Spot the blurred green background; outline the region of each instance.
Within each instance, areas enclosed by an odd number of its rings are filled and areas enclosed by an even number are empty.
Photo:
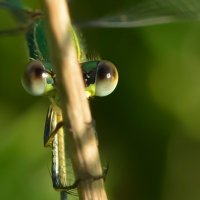
[[[106,188],[110,199],[157,200],[200,200],[200,23],[187,23],[160,25],[142,28],[116,29],[82,29],[83,36],[87,45],[89,55],[99,54],[104,59],[111,60],[117,65],[120,77],[118,87],[112,95],[104,98],[96,98],[91,100],[92,113],[95,120],[100,144],[100,149],[103,160],[110,163],[110,167],[106,182]],[[50,170],[51,150],[43,148],[43,132],[45,116],[48,106],[48,100],[41,97],[32,97],[23,90],[20,79],[28,60],[26,44],[22,33],[21,35],[0,37],[0,83],[1,87],[0,102],[0,199],[20,199],[39,200],[47,199],[51,200],[59,199],[59,194],[52,189]],[[70,2],[71,13],[74,20],[81,21],[92,19],[127,7],[134,6],[135,2],[128,0],[121,2],[117,2],[113,0],[91,1],[93,0],[81,1],[75,0]],[[6,11],[0,11],[0,29],[16,26],[16,24]],[[40,8],[39,1],[25,0],[24,4],[34,8]]]

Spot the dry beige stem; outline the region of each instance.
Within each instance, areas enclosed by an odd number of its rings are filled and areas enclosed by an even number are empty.
[[[49,26],[49,32],[52,57],[53,57],[53,63],[57,68],[57,72],[59,91],[62,95],[61,97],[64,120],[69,119],[73,131],[70,135],[71,152],[71,156],[76,178],[82,180],[78,186],[79,197],[83,200],[106,200],[107,196],[104,187],[103,179],[92,180],[91,176],[96,177],[102,174],[102,170],[95,135],[95,131],[90,124],[92,120],[88,102],[85,96],[81,71],[77,59],[76,52],[71,39],[70,28],[70,20],[66,0],[45,0],[45,7],[47,11]]]

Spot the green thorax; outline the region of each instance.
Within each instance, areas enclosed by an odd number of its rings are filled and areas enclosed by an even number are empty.
[[[42,61],[43,62],[44,61],[48,63],[51,63],[49,47],[48,44],[45,30],[47,30],[46,25],[47,27],[47,25],[44,19],[39,19],[35,21],[35,22],[28,32],[27,31],[26,37],[28,46],[29,54],[30,58],[31,58]],[[70,34],[76,50],[77,54],[77,58],[79,62],[83,62],[86,61],[86,57],[84,51],[83,45],[80,42],[80,40],[76,31],[75,28],[71,27],[71,29]],[[52,66],[51,66],[52,68],[54,67]]]

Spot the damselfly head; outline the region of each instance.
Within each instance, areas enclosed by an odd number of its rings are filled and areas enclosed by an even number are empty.
[[[101,61],[90,61],[80,64],[82,65],[83,75],[84,80],[86,88],[86,95],[87,97],[96,96],[106,96],[113,92],[117,85],[118,81],[118,72],[114,64],[109,61],[103,60]]]
[[[24,74],[22,77],[21,82],[22,80],[22,84],[25,90],[32,95],[37,96],[43,95],[54,89],[54,79],[51,73],[45,70],[45,68],[42,62],[35,60],[31,60],[28,64]]]

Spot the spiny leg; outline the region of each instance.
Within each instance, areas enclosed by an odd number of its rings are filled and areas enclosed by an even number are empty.
[[[105,180],[108,170],[108,165],[105,167],[102,174],[97,176],[93,176],[89,174],[83,179],[78,178],[72,185],[67,185],[66,161],[65,142],[65,136],[63,128],[64,124],[62,120],[62,114],[57,111],[56,109],[56,112],[52,106],[50,106],[50,107],[47,114],[45,128],[44,139],[44,143],[46,147],[48,146],[52,148],[52,177],[53,187],[57,190],[65,191],[69,193],[74,189],[76,189],[80,183],[86,181],[86,180],[95,181],[100,179],[104,179]],[[93,128],[94,122],[94,121],[90,123],[88,123],[88,129]]]
[[[55,136],[58,132],[63,126],[64,124],[62,120],[61,122],[57,123],[56,127],[55,128],[50,134],[48,138],[44,143],[44,146],[47,147],[51,147]]]
[[[101,179],[105,180],[105,177],[107,174],[108,169],[107,169],[103,171],[103,174],[95,176],[89,175],[85,178],[83,179],[76,179],[74,183],[72,185],[64,186],[65,187],[60,186],[59,188],[55,188],[63,191],[70,192],[72,190],[77,188],[81,182],[88,181],[96,181]]]

